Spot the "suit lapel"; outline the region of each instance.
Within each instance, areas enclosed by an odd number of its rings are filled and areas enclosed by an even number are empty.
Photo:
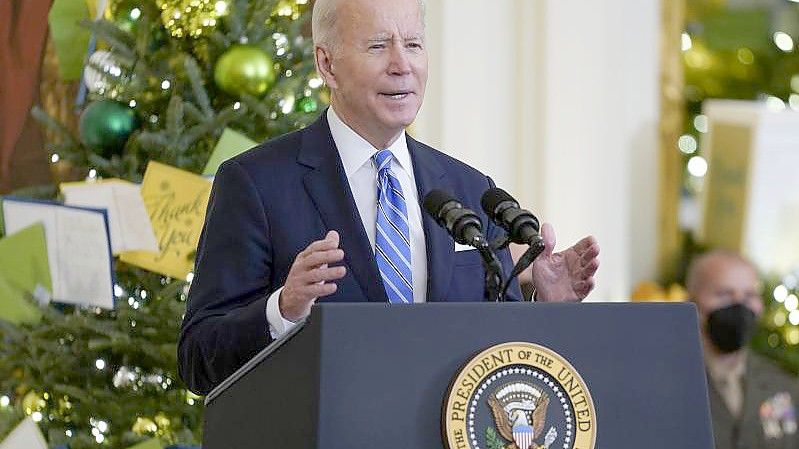
[[[450,282],[454,255],[454,243],[449,234],[422,208],[423,224],[426,243],[428,280],[427,301],[432,302],[444,301]],[[423,203],[425,195],[435,189],[441,189],[450,193],[454,193],[448,177],[437,159],[432,149],[416,141],[408,136],[407,141],[414,168],[414,173],[419,199]]]
[[[312,199],[324,223],[329,230],[337,230],[341,237],[341,246],[345,251],[345,262],[358,282],[367,300],[375,302],[384,302],[388,301],[367,235],[365,231],[328,124],[325,112],[321,118],[304,130],[298,162],[312,169],[305,176],[303,180],[305,188]],[[346,298],[351,301],[357,298]]]

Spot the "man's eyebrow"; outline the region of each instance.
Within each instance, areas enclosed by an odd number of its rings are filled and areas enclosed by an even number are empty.
[[[371,38],[366,42],[372,43],[389,42],[393,40],[393,37],[386,34],[381,34]],[[423,35],[414,34],[415,35],[406,36],[402,37],[402,41],[418,41],[424,39]]]
[[[386,34],[379,34],[367,40],[371,43],[376,42],[387,42],[392,40],[392,37]]]

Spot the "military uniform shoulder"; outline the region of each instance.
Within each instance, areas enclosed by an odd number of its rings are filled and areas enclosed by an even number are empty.
[[[785,369],[775,361],[763,356],[759,354],[749,353],[749,368],[752,372],[751,374],[769,381],[790,386],[799,389],[799,378],[794,374]]]

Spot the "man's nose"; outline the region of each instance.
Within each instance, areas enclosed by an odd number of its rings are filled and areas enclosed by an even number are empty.
[[[391,45],[391,50],[389,68],[389,73],[393,75],[405,75],[411,73],[411,64],[406,49],[402,43]]]

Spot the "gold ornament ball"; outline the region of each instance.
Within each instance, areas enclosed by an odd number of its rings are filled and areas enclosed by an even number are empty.
[[[214,79],[217,86],[226,93],[236,96],[247,94],[258,97],[263,96],[272,86],[277,78],[272,58],[263,50],[257,46],[246,44],[234,44],[218,60],[214,68]]]
[[[170,428],[171,426],[171,422],[169,418],[163,413],[159,413],[154,417],[156,425],[162,430],[166,430]]]
[[[148,418],[142,417],[138,417],[132,427],[132,431],[138,435],[153,434],[158,430],[156,423],[152,420]]]
[[[65,415],[71,410],[73,406],[68,397],[64,396],[58,400],[58,412],[63,415]]]
[[[45,400],[35,391],[31,390],[23,397],[22,404],[24,411],[29,414],[36,411],[41,411],[46,405]]]
[[[161,11],[161,16],[163,24],[172,37],[179,38],[189,37],[196,38],[200,37],[212,29],[216,27],[219,14],[216,7],[216,0],[158,0],[157,3]]]

